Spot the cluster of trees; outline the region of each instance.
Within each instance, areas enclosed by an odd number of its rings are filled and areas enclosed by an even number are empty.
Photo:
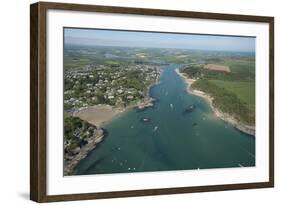
[[[253,125],[255,122],[255,114],[253,110],[249,109],[248,105],[247,104],[242,102],[235,94],[230,92],[225,89],[214,84],[205,79],[201,79],[192,84],[192,89],[200,90],[207,93],[214,98],[213,102],[215,107],[222,111],[222,112],[227,113],[233,116],[238,120],[249,125]]]
[[[244,72],[220,72],[212,70],[205,69],[203,66],[204,65],[191,65],[193,66],[188,66],[181,70],[185,73],[191,78],[198,78],[222,80],[235,81],[246,81],[253,80],[255,79],[255,75],[246,71]]]
[[[65,110],[70,110],[74,108],[84,106],[84,104],[88,106],[99,104],[106,104],[114,106],[117,105],[121,105],[125,106],[129,104],[144,98],[146,91],[148,87],[153,81],[153,79],[146,79],[148,74],[142,70],[129,70],[125,72],[122,72],[121,67],[113,68],[104,69],[102,76],[95,70],[88,72],[88,75],[77,75],[77,77],[71,76],[65,77],[64,84],[64,88],[65,92],[64,97],[65,102],[64,105]],[[101,79],[101,85],[96,86]],[[149,73],[153,71],[153,68],[149,69]],[[116,91],[120,89],[124,91],[118,92]],[[131,95],[134,98],[127,98]],[[114,77],[118,74],[118,78]],[[112,95],[114,97],[108,97]]]
[[[84,96],[84,92],[87,88],[87,85],[90,84],[94,86],[100,80],[99,76],[96,71],[92,71],[94,72],[91,72],[91,78],[90,75],[86,75],[82,77],[74,79],[73,77],[72,79],[65,77],[64,80],[64,89],[65,91],[72,90],[75,92],[64,96],[67,99],[73,97],[82,97]],[[77,81],[80,83],[76,84],[76,82]]]
[[[205,75],[207,79],[227,80],[228,81],[250,81],[255,79],[255,75],[252,73],[246,72],[248,71],[242,72],[221,72],[205,69],[203,70],[204,74],[204,77]]]
[[[99,76],[96,70],[92,71],[91,70],[91,74],[83,76],[83,78],[80,77],[79,79],[73,79],[65,78],[64,85],[64,89],[65,91],[72,90],[73,92],[68,94],[64,94],[65,101],[66,100],[72,98],[76,99],[81,98],[83,103],[87,103],[88,105],[103,104],[107,104],[114,105],[115,101],[114,100],[110,100],[104,97],[104,93],[106,92],[107,86],[101,86],[101,88],[95,90],[91,90],[90,94],[85,91],[89,90],[89,86],[88,88],[89,83],[91,86],[90,88],[98,83],[100,79],[103,80]],[[65,110],[70,110],[73,106],[67,103],[65,103]],[[111,80],[110,76],[108,74],[107,79]],[[95,97],[95,101],[92,100],[93,97]],[[77,85],[76,81],[80,82]]]
[[[181,70],[181,72],[185,73],[190,77],[188,78],[192,78],[194,79],[203,77],[204,73],[203,66],[199,65],[191,65],[193,66],[188,66]]]
[[[254,81],[255,77],[254,73],[250,73],[246,71],[241,70],[240,72],[222,72],[211,70],[206,69],[201,65],[192,65],[188,66],[181,70],[181,72],[185,73],[191,78],[197,79],[197,81],[192,84],[192,88],[206,92],[214,98],[213,102],[215,107],[219,109],[223,112],[227,113],[233,116],[238,120],[249,125],[254,125],[255,121],[255,113],[254,109],[251,109],[249,105],[243,102],[238,98],[236,94],[229,91],[209,81],[210,80],[236,81]],[[212,61],[218,61],[218,59],[209,59]]]
[[[96,128],[95,126],[88,123],[89,122],[84,121],[77,117],[70,116],[66,114],[65,113],[64,120],[64,142],[65,140],[66,144],[64,147],[64,151],[66,154],[73,155],[74,151],[77,147],[81,147],[88,142],[85,140],[93,135]]]
[[[128,71],[124,77],[126,77],[127,78],[117,81],[116,85],[119,86],[121,86],[125,88],[135,88],[136,90],[143,91],[145,88],[145,82],[144,77],[145,79],[145,74],[139,70],[130,70],[132,71]]]

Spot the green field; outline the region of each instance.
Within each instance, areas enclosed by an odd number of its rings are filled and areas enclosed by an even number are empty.
[[[254,59],[250,60],[246,60],[242,59],[243,60],[233,59],[228,59],[226,60],[225,60],[224,64],[230,67],[231,72],[238,73],[242,73],[246,75],[249,74],[255,74],[255,63]]]
[[[87,65],[91,64],[94,62],[90,59],[84,58],[79,59],[67,57],[65,57],[64,60],[64,66],[66,69],[71,68],[80,68]]]
[[[242,82],[237,81],[233,82],[234,81],[213,80],[210,80],[210,81],[218,86],[226,89],[226,90],[231,92],[237,95],[238,98],[245,103],[249,104],[250,106],[255,107],[255,83],[254,81],[250,82]]]
[[[237,120],[249,125],[255,125],[255,58],[252,56],[239,56],[241,55],[225,56],[214,55],[212,56],[205,56],[203,62],[183,68],[182,72],[186,73],[189,77],[198,80],[191,86],[195,89],[197,89],[207,93],[213,97],[215,107],[226,113],[233,115]],[[205,69],[203,65],[207,63],[216,63],[220,65],[224,65],[229,66],[231,72],[223,72]]]

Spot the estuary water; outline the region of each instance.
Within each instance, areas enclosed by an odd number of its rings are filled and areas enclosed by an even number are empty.
[[[159,83],[151,88],[150,93],[151,97],[157,99],[154,106],[141,111],[137,109],[132,109],[104,126],[108,133],[104,140],[79,163],[75,171],[77,175],[92,174],[120,173],[135,172],[158,171],[199,169],[216,168],[244,167],[255,166],[255,138],[242,133],[230,125],[215,117],[209,105],[203,98],[186,93],[186,85],[182,78],[178,76],[175,70],[178,65],[169,65],[163,70]]]

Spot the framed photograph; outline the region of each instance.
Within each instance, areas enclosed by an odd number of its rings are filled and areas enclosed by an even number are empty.
[[[32,201],[43,202],[168,194],[274,187],[274,21],[273,17],[132,8],[39,2],[31,5],[30,32],[30,60],[31,64],[30,109],[31,129],[30,150],[30,195]]]

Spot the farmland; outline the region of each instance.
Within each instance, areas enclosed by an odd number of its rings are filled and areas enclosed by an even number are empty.
[[[249,104],[252,107],[256,106],[255,105],[255,83],[253,82],[246,82],[240,81],[234,82],[230,81],[214,80],[210,80],[211,83],[213,83],[222,88],[224,88],[228,91],[232,92],[237,95],[238,98],[245,103]]]
[[[254,56],[243,56],[237,55],[231,56],[222,56],[218,55],[211,58],[205,58],[199,63],[192,64],[183,68],[182,72],[186,73],[188,77],[197,80],[193,85],[192,83],[192,88],[206,92],[214,98],[214,103],[220,110],[233,116],[239,121],[248,125],[254,125],[255,121],[255,60]]]
[[[230,70],[228,66],[217,64],[208,64],[203,67],[210,70],[221,71],[226,72],[230,72]]]

